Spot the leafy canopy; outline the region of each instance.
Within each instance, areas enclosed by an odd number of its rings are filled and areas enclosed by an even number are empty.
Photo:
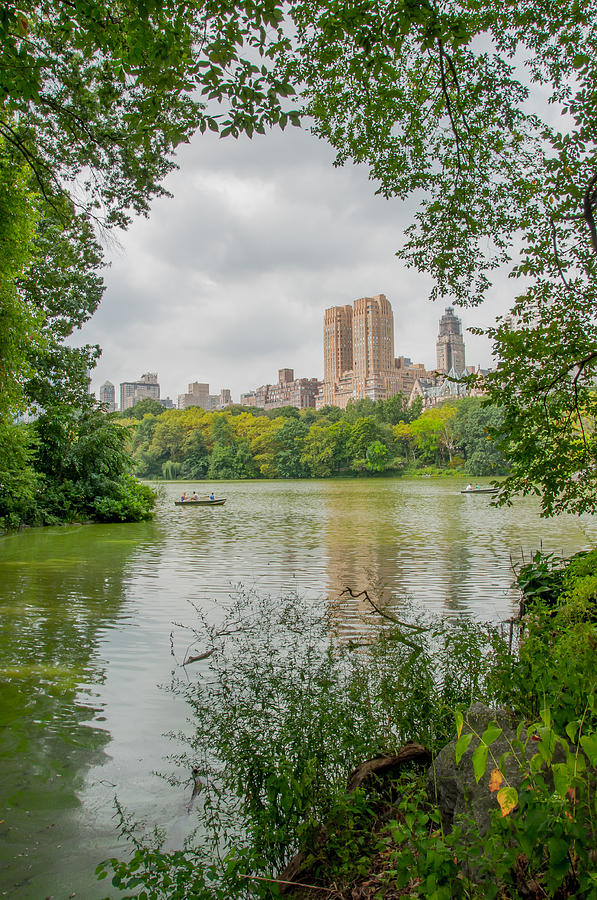
[[[597,258],[597,101],[597,4],[591,0],[522,0],[515,2],[406,0],[396,4],[308,2],[291,5],[299,37],[286,61],[304,96],[304,112],[312,117],[314,132],[336,148],[338,165],[350,160],[367,166],[378,192],[389,198],[409,199],[417,205],[398,255],[406,264],[433,276],[432,299],[446,296],[456,303],[473,305],[483,301],[498,268],[520,281],[512,300],[512,315],[488,331],[499,363],[485,382],[492,402],[503,407],[509,438],[503,447],[514,465],[500,495],[503,503],[518,491],[541,494],[544,512],[595,510],[597,503],[597,442],[595,437],[597,350],[595,278]]]
[[[185,0],[57,3],[53,0],[6,2],[0,16],[0,132],[9,151],[27,164],[39,195],[65,219],[58,199],[66,194],[73,205],[65,221],[71,222],[75,209],[108,225],[126,225],[133,212],[147,213],[152,197],[164,193],[163,179],[175,164],[173,151],[199,128],[225,135],[251,134],[307,116],[315,133],[336,148],[338,165],[350,160],[367,166],[379,193],[415,203],[415,213],[398,254],[407,265],[433,276],[431,295],[467,305],[482,302],[499,268],[519,280],[511,317],[489,330],[500,365],[486,380],[491,400],[503,407],[509,436],[505,449],[514,466],[501,494],[504,503],[517,491],[540,493],[545,512],[594,510],[597,502],[597,443],[595,437],[597,354],[595,271],[597,255],[597,101],[597,0],[504,0],[404,0],[400,3],[324,0],[293,0],[282,7],[267,0],[239,0],[226,4]],[[89,315],[95,300],[80,300]]]

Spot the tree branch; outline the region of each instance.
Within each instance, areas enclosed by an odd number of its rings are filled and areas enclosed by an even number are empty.
[[[597,227],[594,215],[594,207],[597,203],[597,173],[590,181],[585,192],[583,199],[583,216],[588,225],[591,239],[591,243],[594,251],[597,255]]]
[[[440,75],[442,91],[446,105],[447,110],[456,144],[457,160],[457,166],[460,174],[462,170],[462,161],[460,143],[460,138],[452,110],[452,105],[446,81],[444,63],[444,59],[445,53],[442,42],[438,39],[439,58],[440,68]]]
[[[36,159],[34,155],[25,146],[18,136],[14,129],[4,121],[0,121],[0,130],[3,131],[5,136],[8,141],[26,161],[33,174],[44,199],[57,215],[60,220],[64,220],[61,211],[58,207],[54,199],[48,192],[47,187],[47,183],[38,170],[38,165],[47,169],[50,173],[50,179],[55,181],[59,193],[66,197],[67,196],[54,175],[44,163]]]
[[[377,614],[398,626],[411,629],[418,633],[423,633],[429,629],[399,620],[379,607],[372,599],[366,589],[356,594],[348,586],[340,595],[348,594],[353,599],[357,599],[360,597],[364,597],[366,601],[370,604]],[[418,654],[423,649],[418,645],[408,640],[404,635],[400,635],[398,639],[409,647]]]
[[[566,278],[563,272],[560,262],[557,244],[557,236],[555,224],[553,217],[550,217],[550,226],[552,234],[552,241],[556,265],[561,279],[564,285],[569,292],[576,293]]]
[[[596,359],[597,359],[597,351],[593,351],[580,360],[576,360],[570,363],[558,372],[554,378],[550,381],[545,390],[545,394],[560,381],[572,369],[577,366],[577,371],[572,382],[576,385],[580,376],[586,365]]]

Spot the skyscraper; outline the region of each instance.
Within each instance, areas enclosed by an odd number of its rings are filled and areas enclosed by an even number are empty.
[[[355,379],[362,382],[374,375],[391,372],[394,368],[394,325],[392,308],[385,295],[381,294],[373,297],[362,298],[355,301],[353,307],[352,335],[353,343],[353,369]]]
[[[138,381],[134,382],[126,382],[120,383],[120,411],[134,407],[137,403],[144,399],[150,398],[156,400],[160,400],[160,386],[157,379],[157,373],[144,373]]]
[[[455,316],[452,307],[447,307],[445,313],[440,320],[438,340],[436,345],[437,363],[437,371],[448,374],[453,368],[460,376],[465,370],[465,348],[462,333],[461,320]]]
[[[351,371],[353,366],[353,330],[352,325],[353,309],[351,305],[326,309],[324,316],[324,382],[338,382],[345,371]]]
[[[400,392],[409,395],[415,380],[415,374],[425,370],[423,366],[405,365],[404,359],[396,360],[394,356],[394,324],[392,308],[384,294],[357,299],[352,306],[333,307],[325,311],[324,322],[324,381],[316,401],[317,408],[327,405],[336,405],[345,408],[349,400],[369,398],[373,400],[386,399]]]
[[[100,403],[105,404],[108,412],[113,412],[115,409],[115,386],[110,381],[106,381],[99,389],[99,397]]]

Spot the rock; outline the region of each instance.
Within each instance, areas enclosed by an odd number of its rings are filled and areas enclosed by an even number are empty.
[[[437,803],[441,813],[445,830],[450,831],[457,819],[462,818],[466,830],[465,819],[472,816],[482,835],[489,829],[491,811],[498,807],[496,792],[490,792],[489,783],[492,770],[497,767],[502,755],[511,751],[511,742],[516,736],[516,722],[506,710],[490,708],[477,702],[464,715],[465,724],[462,732],[474,732],[472,740],[458,765],[455,756],[456,740],[452,741],[441,750],[429,770],[427,782],[427,792],[431,801]],[[503,732],[490,747],[485,773],[477,783],[474,774],[472,758],[474,752],[480,743],[480,737],[491,722],[497,724]],[[522,772],[516,760],[509,754],[501,771],[509,785],[519,789],[522,779]],[[526,729],[521,735],[522,743],[526,738]],[[528,751],[529,757],[535,751],[531,746]]]

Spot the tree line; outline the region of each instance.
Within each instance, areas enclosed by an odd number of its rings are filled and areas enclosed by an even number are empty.
[[[157,401],[144,400],[129,412],[118,414],[120,422],[132,430],[132,456],[137,476],[149,479],[324,478],[340,475],[406,474],[427,471],[464,472],[476,476],[501,475],[508,473],[508,464],[499,446],[503,415],[498,408],[484,405],[479,398],[465,398],[423,411],[419,400],[409,408],[403,395],[399,394],[388,400],[352,400],[345,411],[329,405],[319,410],[288,407],[267,411],[234,405],[221,412],[207,412],[198,407],[181,410],[164,410]]]

